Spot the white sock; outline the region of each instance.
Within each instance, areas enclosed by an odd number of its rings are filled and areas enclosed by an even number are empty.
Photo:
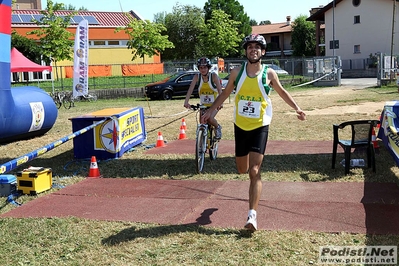
[[[253,215],[254,216],[256,217],[256,210],[252,209],[250,209],[248,213],[248,217]]]

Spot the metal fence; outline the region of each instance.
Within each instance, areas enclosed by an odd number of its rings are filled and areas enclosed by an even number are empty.
[[[377,86],[386,85],[391,82],[395,82],[397,81],[398,69],[398,60],[399,56],[397,55],[392,55],[392,56],[381,53],[377,53],[377,56],[376,54],[378,64],[377,67]]]
[[[275,69],[277,73],[291,78],[291,83],[298,82],[297,80],[307,80],[334,81],[338,79],[337,74],[337,68],[341,68],[341,63],[338,57],[314,57],[310,58],[292,58],[282,59],[278,58],[272,59],[263,57],[262,62]],[[143,88],[146,84],[158,81],[177,71],[193,70],[196,60],[186,60],[184,61],[167,61],[163,62],[164,67],[163,74],[152,74],[137,76],[123,76],[119,73],[111,72],[111,76],[103,77],[89,77],[89,90],[137,88]],[[16,82],[11,86],[19,86],[23,84],[37,85],[48,92],[56,90],[64,91],[65,90],[71,90],[73,85],[73,78],[56,78],[65,76],[63,72],[65,68],[56,66],[51,73],[13,73],[13,80],[18,80],[23,82]],[[245,58],[228,58],[224,60],[223,68],[219,68],[219,75],[223,77],[229,74],[231,70],[245,62]],[[111,67],[117,70],[122,65],[113,65]],[[141,67],[147,67],[144,63]]]

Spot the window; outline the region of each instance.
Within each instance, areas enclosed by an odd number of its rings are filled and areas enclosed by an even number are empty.
[[[354,16],[354,24],[359,24],[360,22],[360,15],[356,15],[358,16]]]
[[[97,46],[96,45],[98,46],[101,45],[105,45],[105,41],[93,41],[93,45]]]
[[[192,81],[195,74],[188,74],[190,75],[186,75],[182,76],[178,82],[191,81]]]
[[[353,7],[354,6],[356,7],[360,5],[361,0],[352,0]]]
[[[279,36],[271,36],[270,49],[271,50],[273,51],[280,50],[279,41]]]
[[[103,40],[90,40],[89,42],[89,46],[127,46],[127,40],[107,40],[109,41]]]
[[[108,41],[108,45],[111,46],[119,46],[119,41]]]
[[[354,53],[357,54],[361,53],[360,50],[360,45],[354,45]]]

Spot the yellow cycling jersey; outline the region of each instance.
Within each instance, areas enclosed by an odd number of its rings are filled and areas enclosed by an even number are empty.
[[[211,74],[208,74],[208,82],[204,82],[201,74],[199,74],[200,84],[199,82],[198,92],[200,99],[200,104],[210,107],[217,97],[219,95],[217,89],[213,84],[211,80],[213,73],[209,73]]]
[[[236,125],[240,128],[247,131],[271,124],[270,123],[272,118],[272,106],[271,99],[268,97],[271,90],[269,86],[263,83],[265,73],[267,72],[267,66],[263,65],[262,70],[256,77],[249,77],[246,72],[246,63],[242,66],[243,70],[241,76],[237,78],[236,91],[234,101],[235,104],[234,109],[234,120]]]

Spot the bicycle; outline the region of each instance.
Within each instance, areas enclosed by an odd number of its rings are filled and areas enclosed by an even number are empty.
[[[211,160],[216,160],[218,152],[218,147],[219,139],[215,139],[215,127],[212,125],[207,123],[203,124],[199,122],[203,113],[208,107],[198,104],[196,105],[190,105],[190,108],[195,111],[198,111],[199,115],[197,117],[196,145],[195,157],[196,169],[199,174],[203,171],[205,155],[209,150],[209,155]]]
[[[58,110],[62,105],[63,103],[63,95],[58,91],[53,91],[55,92],[50,92],[50,96],[51,96]]]
[[[78,102],[81,101],[89,101],[87,102],[97,101],[97,97],[98,98],[96,94],[93,94],[89,93],[89,94],[77,96],[74,100]]]
[[[64,94],[63,101],[63,105],[66,109],[70,109],[70,108],[75,106],[74,101],[73,92],[67,92]]]
[[[53,91],[55,92],[50,92],[50,95],[54,101],[55,104],[58,109],[62,106],[64,106],[64,108],[69,109],[73,106],[74,106],[74,103],[71,94],[72,96],[72,92],[67,92]]]

